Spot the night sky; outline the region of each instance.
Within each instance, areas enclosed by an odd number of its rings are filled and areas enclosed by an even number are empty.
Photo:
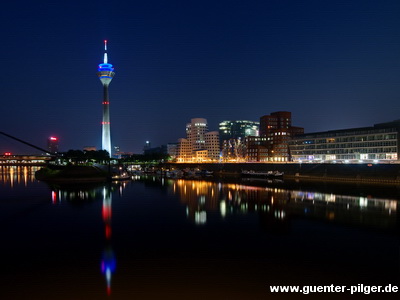
[[[61,151],[92,146],[101,147],[102,87],[96,74],[98,65],[103,60],[103,40],[108,39],[109,62],[114,65],[116,74],[110,86],[110,100],[112,144],[121,147],[121,151],[141,153],[146,140],[150,140],[153,147],[172,142],[185,135],[185,125],[192,117],[208,118],[209,130],[217,130],[220,121],[242,119],[258,121],[260,116],[281,110],[292,111],[293,125],[304,127],[306,132],[369,126],[377,123],[400,119],[400,0],[287,1],[283,0],[245,1],[187,1],[31,1],[6,1],[0,10],[1,24],[1,107],[0,130],[45,148],[47,138],[52,135],[59,137]],[[0,153],[7,151],[23,154],[38,152],[0,135]]]

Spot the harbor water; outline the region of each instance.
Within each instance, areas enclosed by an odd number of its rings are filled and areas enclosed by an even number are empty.
[[[154,176],[135,176],[132,180],[98,184],[59,184],[49,185],[34,178],[35,167],[9,167],[0,167],[0,217],[2,237],[1,256],[2,262],[0,299],[265,299],[290,299],[270,292],[270,285],[397,285],[400,273],[399,224],[399,210],[400,188],[394,185],[375,185],[303,182],[262,179],[215,180],[206,178],[170,179]]]

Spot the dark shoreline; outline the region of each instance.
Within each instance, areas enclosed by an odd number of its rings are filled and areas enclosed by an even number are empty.
[[[35,178],[40,181],[50,182],[65,183],[80,183],[105,182],[109,180],[109,174],[95,167],[89,166],[68,166],[62,167],[50,165],[39,170],[35,174]]]

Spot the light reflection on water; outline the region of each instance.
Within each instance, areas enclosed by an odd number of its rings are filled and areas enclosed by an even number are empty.
[[[398,232],[398,200],[368,195],[349,195],[338,193],[328,193],[316,190],[290,189],[281,184],[277,185],[267,183],[263,185],[251,185],[247,183],[227,183],[198,180],[175,180],[153,177],[145,178],[137,177],[131,182],[123,182],[95,185],[69,185],[65,186],[51,185],[48,191],[48,202],[54,211],[59,207],[75,206],[82,203],[89,204],[101,203],[101,210],[96,210],[95,214],[102,223],[102,245],[99,245],[97,260],[99,268],[97,272],[102,275],[103,281],[102,290],[104,295],[114,295],[115,288],[112,288],[117,274],[121,273],[129,262],[121,258],[121,248],[115,247],[115,243],[122,244],[132,251],[132,245],[125,246],[120,238],[131,239],[131,236],[118,235],[119,241],[113,235],[113,224],[116,218],[126,218],[135,211],[129,210],[113,215],[113,209],[124,201],[142,201],[133,197],[143,185],[151,191],[159,189],[171,198],[164,197],[162,201],[167,202],[172,199],[184,208],[178,217],[187,218],[192,226],[201,229],[216,227],[216,221],[229,223],[235,217],[245,218],[249,216],[257,217],[263,231],[276,233],[287,232],[291,229],[290,221],[295,220],[304,220],[319,221],[365,229],[378,229],[386,233]],[[18,168],[9,167],[1,169],[1,185],[15,190],[20,189],[30,189],[29,183],[34,183],[34,168]],[[145,238],[137,237],[140,242],[133,244],[140,249],[147,242],[149,247],[160,246],[168,248],[164,243],[154,244]],[[181,245],[182,241],[176,241],[173,236],[171,242]],[[75,219],[74,211],[70,211],[70,218]],[[159,235],[153,238],[163,239]],[[93,212],[95,206],[90,206]],[[165,211],[166,215],[171,212]]]
[[[207,181],[185,180],[180,179],[170,182],[169,192],[179,195],[180,201],[186,205],[187,216],[197,224],[205,224],[207,220],[207,213],[218,211],[223,218],[231,214],[253,212],[265,212],[272,217],[281,220],[292,217],[316,218],[348,224],[378,228],[395,228],[397,220],[398,201],[393,199],[383,199],[370,196],[354,196],[328,193],[294,190],[272,187],[262,187],[228,183],[224,184]]]
[[[30,182],[34,182],[35,178],[34,179],[34,174],[38,169],[39,171],[40,167],[34,166],[1,166],[0,164],[0,180],[3,185],[8,185],[12,187],[16,184],[22,184],[27,187],[29,181]]]
[[[126,185],[123,181],[120,185],[110,184],[92,187],[84,186],[69,185],[61,187],[57,185],[52,186],[51,194],[52,202],[54,205],[64,202],[77,202],[94,201],[102,199],[102,207],[101,214],[104,225],[104,230],[105,244],[100,264],[100,268],[106,282],[106,292],[109,297],[112,293],[112,277],[116,269],[117,262],[112,243],[112,195],[113,191],[117,190],[121,196],[122,192]]]

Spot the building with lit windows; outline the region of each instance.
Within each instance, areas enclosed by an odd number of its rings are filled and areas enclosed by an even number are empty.
[[[195,118],[190,121],[186,126],[186,138],[182,138],[178,140],[177,153],[177,158],[176,156],[178,162],[192,162],[213,161],[217,161],[219,158],[220,149],[219,144],[219,139],[218,132],[214,131],[209,133],[208,129],[207,120],[203,118]]]
[[[193,155],[192,147],[190,145],[188,139],[184,138],[180,138],[178,141],[178,143],[176,153],[176,160],[179,162],[185,162],[192,161]]]
[[[211,131],[204,134],[205,142],[205,148],[208,152],[208,158],[212,160],[213,161],[218,161],[220,157],[220,152],[219,133],[216,131]]]
[[[279,162],[290,161],[290,153],[288,145],[289,141],[296,135],[304,133],[304,128],[292,126],[291,112],[281,111],[274,112],[269,115],[265,115],[260,118],[260,124],[259,139],[255,138],[249,138],[247,142],[247,146],[248,160],[253,161],[266,161]]]
[[[399,153],[400,119],[392,122],[377,124],[371,127],[356,128],[303,134],[295,137],[289,143],[292,160],[296,162],[343,162],[347,163],[362,162],[381,162],[398,161]]]
[[[52,136],[48,138],[47,143],[47,150],[51,153],[57,153],[59,150],[59,142],[57,137],[54,137]]]
[[[235,139],[239,138],[243,139],[247,136],[259,136],[259,122],[250,121],[246,120],[237,120],[235,121],[224,121],[219,124],[219,133],[221,144],[226,140]]]
[[[304,133],[304,129],[300,127],[296,127],[292,126],[291,112],[279,111],[261,117],[260,122],[244,121],[225,121],[221,122],[219,127],[220,133],[222,160],[226,162],[282,162],[290,160],[290,155],[288,143],[293,136]]]
[[[250,136],[245,139],[246,147],[246,161],[251,162],[268,162],[269,160],[269,149],[266,137],[258,137]]]
[[[249,136],[259,136],[259,122],[250,121],[246,120],[237,120],[235,121],[224,121],[219,124],[219,131],[221,151],[222,160],[226,162],[242,162],[246,160],[246,147],[245,138]]]
[[[193,118],[195,119],[191,119],[191,123],[186,124],[186,132],[187,138],[192,150],[199,150],[205,148],[205,133],[209,131],[208,130],[207,120],[203,118]]]
[[[227,162],[245,162],[247,157],[247,147],[246,143],[248,138],[254,138],[250,136],[243,139],[239,138],[226,140],[222,141],[221,150],[222,161]]]

